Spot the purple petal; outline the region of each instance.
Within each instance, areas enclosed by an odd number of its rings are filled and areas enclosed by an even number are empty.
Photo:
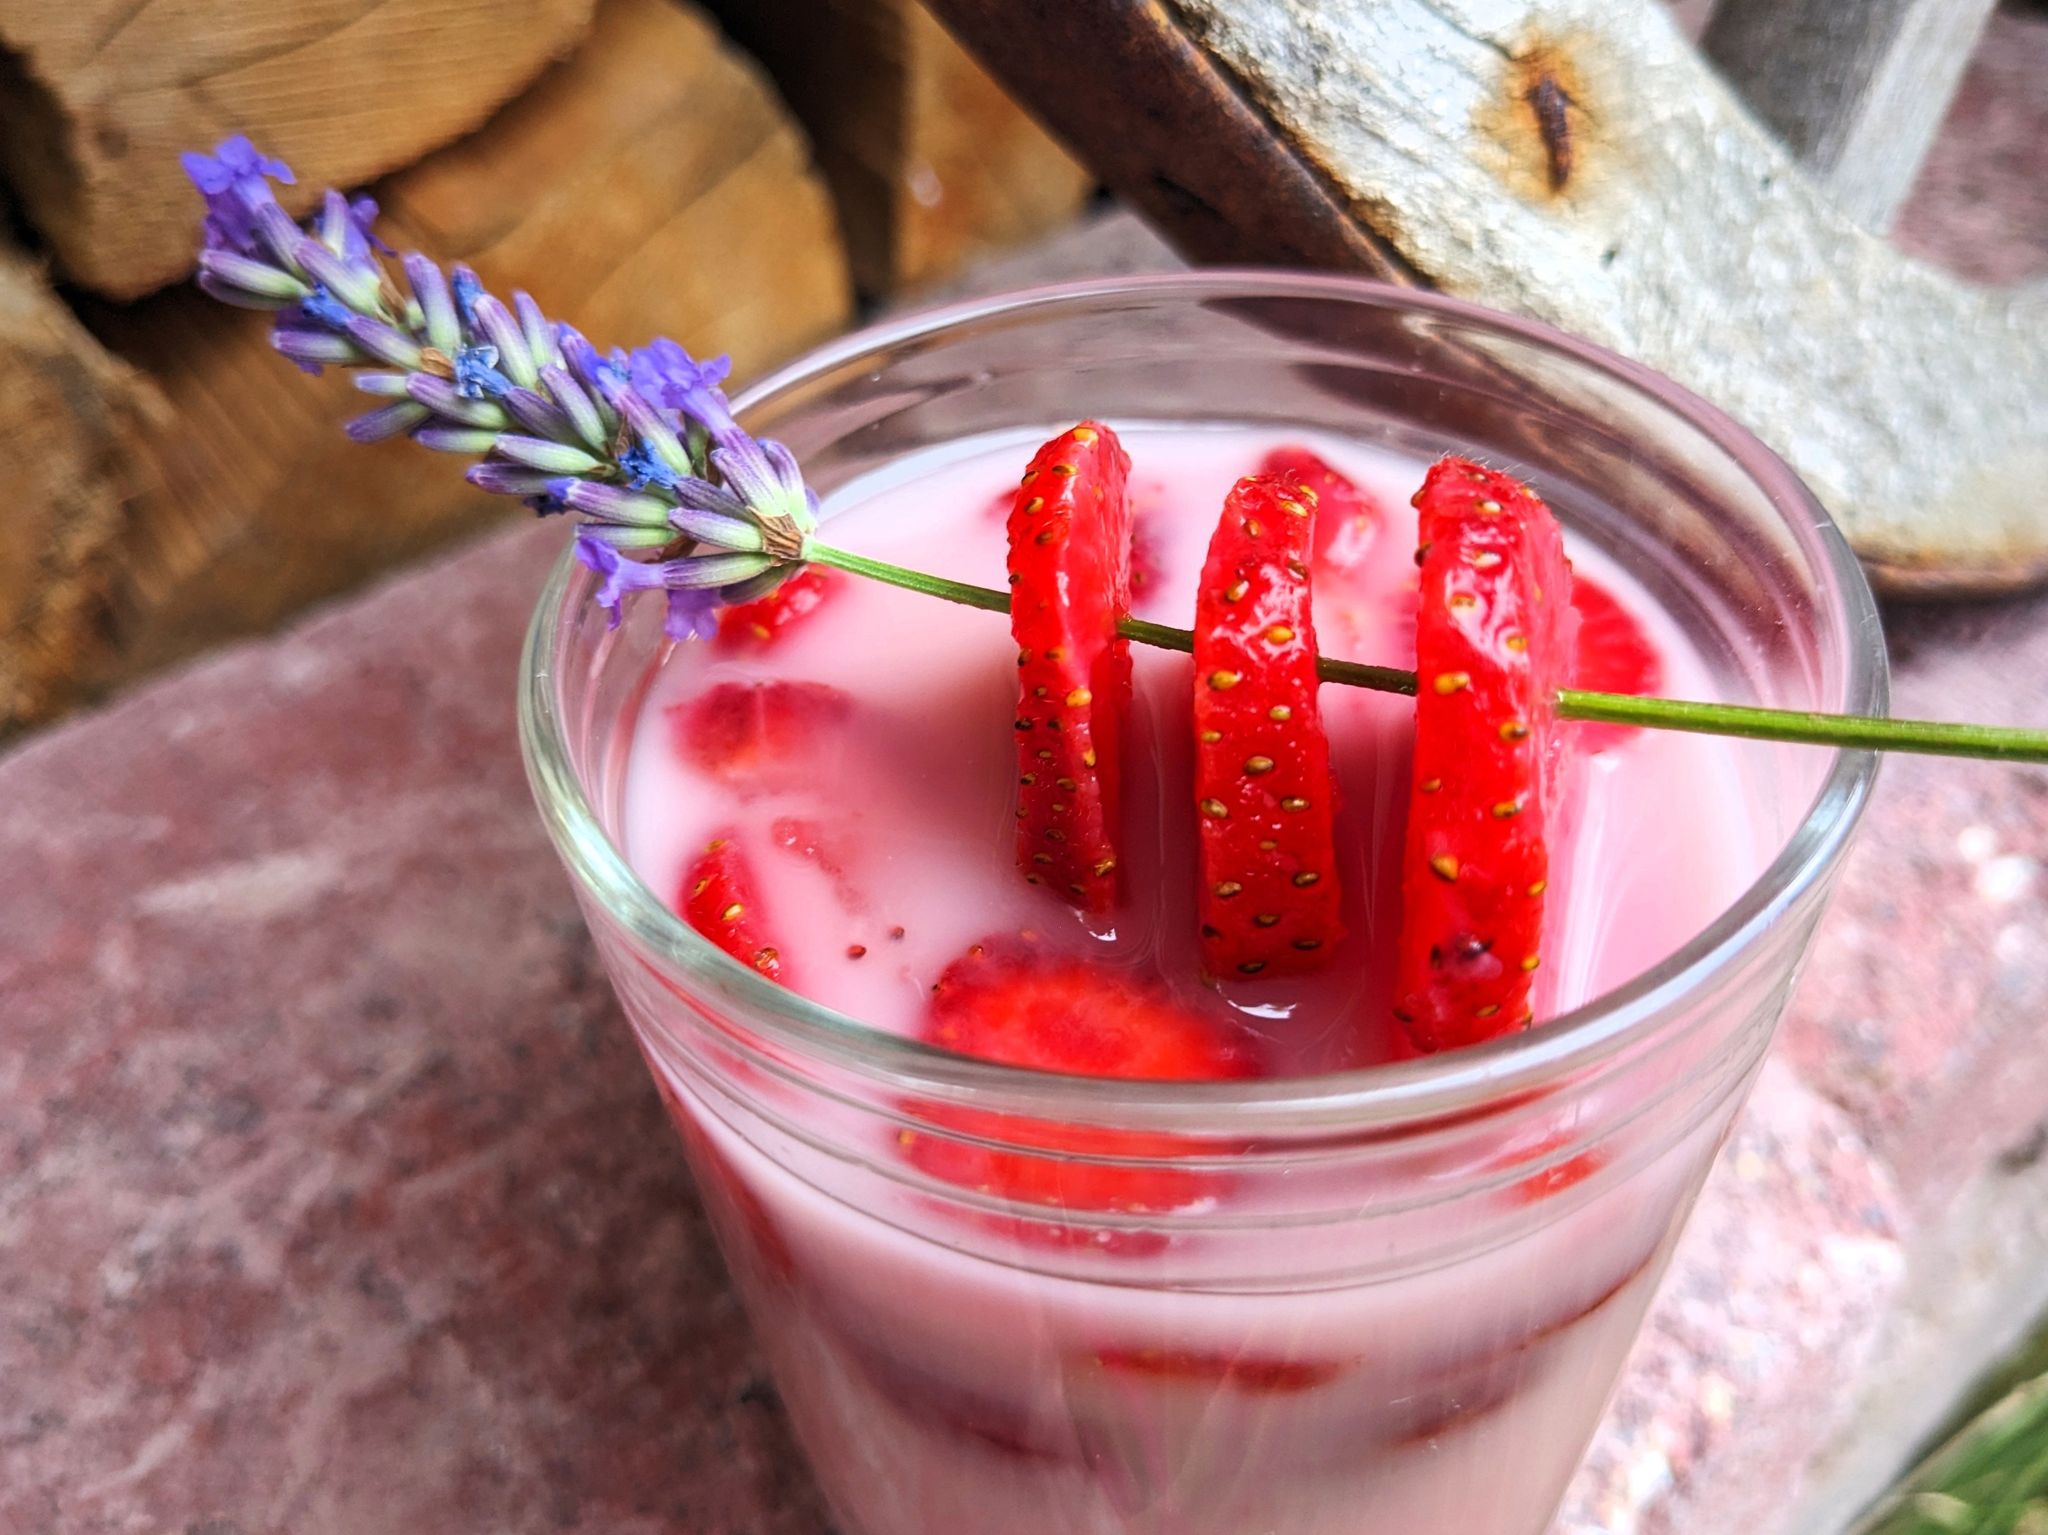
[[[678,642],[686,642],[694,639],[711,640],[717,636],[720,595],[714,591],[676,589],[668,592],[664,631],[669,638]]]

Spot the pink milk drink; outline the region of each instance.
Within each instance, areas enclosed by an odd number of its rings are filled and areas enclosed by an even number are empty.
[[[1870,774],[1866,759],[1667,732],[1591,731],[1575,745],[1550,835],[1548,917],[1530,1032],[1420,1058],[1392,1017],[1414,701],[1324,685],[1345,936],[1318,969],[1273,980],[1208,974],[1198,932],[1190,657],[1138,646],[1121,766],[1121,896],[1094,914],[1021,877],[1016,853],[1018,656],[1004,617],[836,572],[807,585],[786,623],[730,614],[717,640],[666,646],[643,620],[608,635],[564,571],[543,607],[529,658],[528,742],[543,803],[694,1169],[798,1434],[844,1529],[863,1535],[1335,1535],[1375,1529],[1540,1535],[1585,1450],[1693,1197],[1761,1056]],[[1670,696],[1856,709],[1882,698],[1865,592],[1831,530],[1778,462],[1708,407],[1591,349],[1448,302],[1333,280],[1222,275],[1140,280],[1021,297],[849,341],[742,400],[751,429],[789,441],[824,499],[823,537],[842,549],[986,586],[1000,586],[1016,477],[1038,442],[1085,414],[1111,422],[1131,455],[1139,618],[1186,626],[1224,495],[1276,447],[1306,445],[1359,487],[1377,511],[1313,598],[1323,654],[1413,666],[1417,484],[1443,450],[1514,465],[1559,511],[1573,563]],[[1230,1042],[1228,1081],[1121,1081],[985,1060],[950,1049],[962,975],[989,1005],[1017,974],[1058,975],[1078,1010],[1133,996]]]

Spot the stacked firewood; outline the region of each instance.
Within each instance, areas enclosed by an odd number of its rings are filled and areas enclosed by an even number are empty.
[[[200,0],[140,7],[127,0],[11,0],[0,15],[0,489],[0,735],[231,636],[259,631],[306,604],[507,514],[401,442],[360,449],[340,438],[339,423],[362,405],[344,380],[298,381],[268,349],[264,317],[229,313],[188,288],[200,204],[177,168],[177,153],[241,131],[297,168],[295,210],[326,185],[367,188],[382,204],[387,239],[472,263],[499,292],[521,287],[607,345],[669,334],[700,353],[730,352],[741,380],[849,322],[858,295],[890,296],[945,275],[975,253],[1041,232],[1073,214],[1087,179],[910,0],[722,0],[720,23],[680,0],[419,0],[379,7],[348,0]]]

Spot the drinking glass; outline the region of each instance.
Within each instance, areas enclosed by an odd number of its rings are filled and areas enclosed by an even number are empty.
[[[640,699],[666,648],[653,612],[612,630],[590,600],[592,575],[564,557],[542,595],[523,660],[522,737],[534,790],[626,1013],[675,1122],[796,1430],[846,1535],[1351,1535],[1377,1529],[1538,1535],[1585,1450],[1684,1218],[1763,1056],[1875,773],[1870,754],[1753,744],[1737,747],[1743,798],[1764,842],[1741,898],[1652,970],[1527,1033],[1453,1054],[1310,1078],[1197,1084],[1064,1077],[957,1057],[813,1004],[726,958],[687,927],[634,872],[619,845],[623,774]],[[1043,287],[885,324],[830,345],[750,389],[737,404],[748,429],[789,443],[823,498],[865,473],[962,438],[1073,422],[1231,424],[1328,433],[1423,460],[1448,449],[1513,467],[1583,539],[1631,573],[1697,649],[1722,697],[1790,708],[1882,712],[1887,684],[1877,614],[1856,562],[1820,508],[1783,463],[1722,413],[1654,374],[1556,332],[1449,299],[1339,277],[1209,271]],[[1171,1180],[1188,1195],[1170,1214],[1097,1209],[1080,1191],[1107,1169]],[[1043,1177],[1003,1180],[1008,1196],[931,1177],[949,1146],[1033,1161]]]

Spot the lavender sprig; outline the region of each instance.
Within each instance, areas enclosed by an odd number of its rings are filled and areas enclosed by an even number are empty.
[[[375,203],[330,191],[303,229],[279,205],[271,184],[294,184],[289,167],[238,136],[182,161],[207,204],[198,280],[205,291],[230,304],[274,311],[273,346],[309,373],[333,366],[357,369],[356,385],[381,403],[348,423],[349,436],[365,443],[405,434],[427,448],[479,458],[466,477],[486,492],[520,497],[542,514],[568,513],[578,519],[576,554],[602,578],[596,597],[615,625],[634,591],[663,592],[668,633],[679,639],[711,632],[720,605],[757,596],[805,560],[818,506],[787,448],[741,431],[720,386],[730,370],[726,358],[699,362],[673,340],[603,356],[574,330],[549,320],[530,296],[517,291],[508,306],[461,264],[447,269],[415,251],[398,258],[403,290],[380,258],[391,251],[374,233]]]
[[[399,258],[409,297],[379,260],[391,251],[374,234],[375,203],[330,192],[305,230],[277,202],[270,183],[293,184],[291,170],[238,135],[182,162],[207,202],[198,284],[223,302],[275,312],[273,345],[307,372],[358,367],[357,387],[384,403],[348,423],[349,435],[365,443],[405,433],[425,448],[481,459],[466,476],[484,491],[524,498],[536,512],[577,517],[575,556],[600,578],[595,596],[615,626],[633,592],[664,593],[667,633],[679,640],[715,634],[718,608],[767,595],[790,572],[810,562],[972,607],[1006,613],[1009,594],[877,560],[815,540],[819,506],[790,450],[740,429],[721,386],[730,366],[724,357],[700,362],[671,340],[604,355],[570,326],[549,321],[525,292],[505,305],[460,263],[445,270],[417,252]],[[2048,731],[1824,714],[1559,689],[1559,717],[1839,747],[2048,762]],[[1324,681],[1412,695],[1414,672],[1320,656],[1317,673]],[[1186,652],[1194,645],[1189,631],[1126,616],[1118,630],[1135,642]]]

